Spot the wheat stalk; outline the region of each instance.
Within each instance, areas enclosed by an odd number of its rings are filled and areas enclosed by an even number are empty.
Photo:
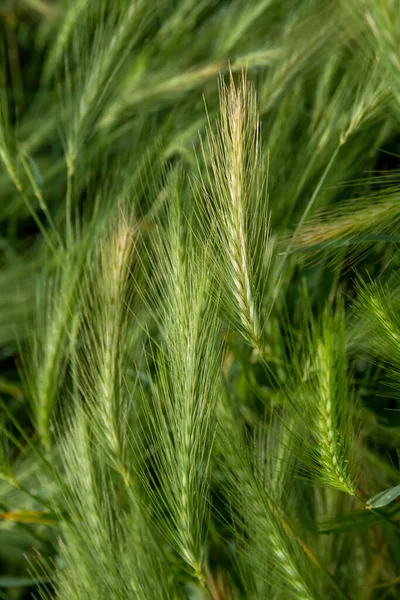
[[[207,146],[203,146],[203,157],[208,153],[211,158],[211,170],[202,181],[204,202],[202,207],[211,217],[204,216],[202,221],[207,236],[216,241],[217,245],[214,265],[217,280],[221,283],[226,295],[226,307],[231,310],[233,324],[250,344],[262,354],[262,334],[264,325],[261,302],[260,301],[267,283],[271,245],[269,235],[269,219],[267,199],[261,168],[260,126],[257,115],[254,94],[244,72],[236,85],[231,71],[229,88],[220,80],[220,115],[215,133],[210,129],[207,140]]]

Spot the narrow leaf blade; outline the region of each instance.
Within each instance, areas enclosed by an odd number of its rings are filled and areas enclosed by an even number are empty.
[[[400,485],[395,486],[384,491],[379,493],[369,500],[367,504],[367,508],[378,508],[386,506],[392,502],[400,496]]]

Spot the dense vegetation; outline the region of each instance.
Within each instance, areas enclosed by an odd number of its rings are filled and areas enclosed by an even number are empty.
[[[8,600],[31,598],[70,600],[182,599],[247,600],[394,599],[400,596],[400,416],[400,284],[399,271],[400,211],[400,6],[397,0],[34,0],[4,0],[1,4],[0,108],[0,598]]]

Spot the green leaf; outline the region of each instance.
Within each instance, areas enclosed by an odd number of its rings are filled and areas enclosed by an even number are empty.
[[[37,582],[36,580],[30,577],[6,576],[0,576],[0,588],[26,587],[35,585]]]
[[[43,185],[43,177],[37,164],[33,158],[30,154],[26,154],[27,158],[31,168],[34,179],[36,183],[39,187],[40,189]]]
[[[378,494],[368,501],[367,508],[378,508],[383,507],[389,504],[393,501],[400,496],[400,485],[396,486],[388,489]]]
[[[375,514],[368,511],[358,511],[339,517],[325,520],[317,522],[317,530],[319,533],[326,534],[342,532],[358,531],[367,528],[376,526],[381,522],[381,518],[379,514]]]

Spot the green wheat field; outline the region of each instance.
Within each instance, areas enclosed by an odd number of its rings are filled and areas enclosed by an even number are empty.
[[[397,600],[400,590],[400,0],[0,0],[0,600]]]

